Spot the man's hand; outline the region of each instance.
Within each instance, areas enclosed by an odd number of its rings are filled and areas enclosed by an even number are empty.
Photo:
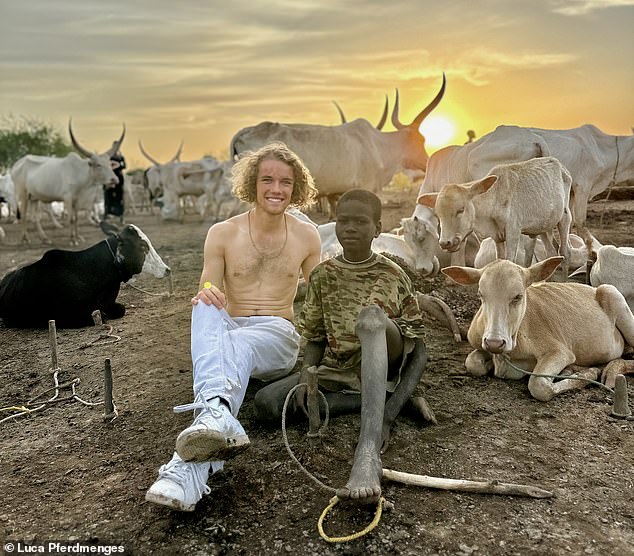
[[[197,305],[200,300],[207,305],[213,305],[219,310],[224,308],[227,304],[225,294],[215,285],[209,282],[205,282],[202,289],[191,299],[192,305]]]

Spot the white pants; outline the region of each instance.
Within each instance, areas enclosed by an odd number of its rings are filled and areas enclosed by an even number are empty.
[[[218,396],[227,401],[234,416],[236,416],[243,402],[249,380],[251,376],[264,381],[276,380],[289,374],[292,370],[298,357],[300,337],[292,323],[281,317],[270,316],[232,317],[224,310],[200,302],[193,307],[191,330],[191,350],[193,366],[193,387],[195,400],[200,396],[208,399]]]

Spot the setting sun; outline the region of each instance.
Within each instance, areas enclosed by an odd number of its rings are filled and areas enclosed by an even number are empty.
[[[426,146],[432,149],[443,147],[449,144],[455,137],[455,124],[446,117],[437,115],[429,115],[420,126],[420,130],[426,140]]]

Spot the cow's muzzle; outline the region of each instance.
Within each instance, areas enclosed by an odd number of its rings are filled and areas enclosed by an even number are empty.
[[[506,340],[499,338],[492,338],[484,337],[482,341],[483,348],[490,353],[497,354],[502,354],[505,350],[506,344]]]
[[[445,251],[454,252],[458,250],[462,242],[462,240],[459,236],[455,236],[449,239],[440,239],[439,242],[440,247]]]

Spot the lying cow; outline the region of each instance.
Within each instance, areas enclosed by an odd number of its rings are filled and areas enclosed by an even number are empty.
[[[93,324],[92,314],[96,309],[101,311],[103,320],[121,318],[125,312],[125,307],[116,301],[121,283],[126,282],[134,275],[145,272],[157,277],[164,277],[170,270],[161,259],[145,234],[136,225],[128,225],[119,232],[110,224],[102,223],[102,229],[109,234],[108,238],[82,251],[48,250],[38,261],[12,271],[0,281],[0,316],[6,326],[24,328],[40,328],[48,326],[48,320],[55,319],[57,328],[77,328]]]
[[[371,247],[374,252],[382,253],[384,252],[398,257],[402,259],[413,269],[415,268],[415,262],[414,255],[402,236],[397,235],[390,233],[381,233],[373,241]],[[335,229],[336,222],[329,222],[317,226],[321,241],[322,247],[321,261],[337,256],[344,252],[336,236]]]
[[[473,266],[475,256],[478,251],[480,242],[472,233],[466,240],[461,254],[462,258],[454,260],[454,255],[442,250],[439,243],[439,221],[433,209],[418,203],[411,217],[401,219],[402,234],[405,241],[414,255],[415,261],[415,270],[426,276],[432,277],[437,275],[440,269],[452,264],[459,265]]]
[[[595,287],[604,284],[610,284],[616,287],[625,298],[630,308],[634,311],[634,247],[616,247],[613,245],[604,245],[597,250],[596,257],[596,261],[592,266],[590,273],[590,284]]]
[[[570,250],[570,264],[571,268],[581,267],[585,270],[587,260],[592,257],[592,253],[589,253],[585,242],[580,236],[570,233],[568,237]],[[497,258],[497,252],[495,242],[492,238],[485,238],[480,245],[473,264],[474,268],[482,268]],[[542,261],[548,257],[546,248],[541,238],[538,238],[533,249],[533,259],[530,263]],[[517,254],[519,260],[526,261],[526,251],[531,248],[532,240],[528,236],[522,235]],[[602,246],[595,237],[591,235],[594,251]]]
[[[569,258],[569,246],[568,237],[572,220],[569,205],[572,180],[569,173],[558,160],[552,157],[538,157],[527,161],[495,166],[487,177],[463,184],[449,184],[444,186],[439,193],[422,194],[418,202],[435,210],[440,222],[441,233],[439,243],[442,248],[451,252],[457,251],[470,234],[474,233],[481,239],[491,237],[495,240],[498,257],[520,263],[517,255],[521,233],[533,238],[541,237],[550,256],[556,254],[552,241],[552,229],[557,227],[560,240],[559,254],[566,259],[566,277]],[[526,251],[525,267],[530,264],[533,254],[532,248]]]
[[[563,257],[551,257],[526,269],[505,259],[498,259],[480,270],[466,267],[448,267],[441,271],[461,285],[478,284],[482,304],[469,327],[468,340],[474,350],[467,357],[465,364],[467,371],[476,376],[483,376],[493,369],[495,377],[517,379],[524,377],[523,372],[512,367],[532,372],[528,384],[531,395],[541,401],[548,401],[561,392],[585,387],[586,381],[569,378],[553,381],[569,364],[587,367],[606,364],[621,357],[627,344],[634,347],[634,317],[622,294],[612,285],[602,285],[596,288],[584,284],[544,282],[562,262]],[[576,375],[584,379],[597,380],[599,372],[598,368],[587,368]]]

